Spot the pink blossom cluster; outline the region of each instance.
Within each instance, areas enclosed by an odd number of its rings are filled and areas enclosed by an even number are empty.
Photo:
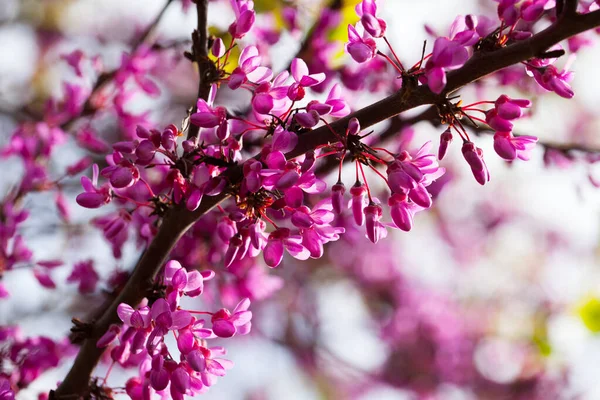
[[[69,181],[92,165],[91,176],[80,177],[82,190],[74,199],[80,207],[105,211],[89,221],[108,243],[119,264],[128,242],[147,249],[166,218],[177,212],[198,217],[170,251],[165,268],[141,304],[119,304],[116,312],[119,318],[95,344],[107,350],[111,363],[139,369],[123,389],[131,399],[146,400],[155,394],[176,399],[203,393],[232,367],[222,346],[209,346],[209,340],[249,334],[251,327],[250,301],[267,299],[284,286],[284,277],[269,274],[289,256],[298,260],[321,259],[329,242],[355,255],[358,250],[372,257],[355,263],[346,253],[335,257],[358,283],[366,286],[367,295],[390,302],[382,308],[392,311],[377,323],[391,352],[380,374],[383,382],[423,393],[414,377],[396,373],[400,365],[438,382],[462,383],[474,379],[481,388],[487,383],[473,377],[473,347],[481,332],[459,328],[463,322],[450,304],[403,288],[401,275],[386,263],[376,272],[372,260],[381,255],[367,247],[386,238],[389,229],[412,230],[416,213],[433,207],[434,198],[449,176],[439,162],[446,155],[455,133],[462,139],[461,151],[476,181],[482,185],[491,179],[482,151],[468,135],[481,122],[493,130],[494,151],[505,161],[528,160],[538,138],[513,133],[515,121],[523,117],[531,102],[502,95],[494,101],[482,101],[465,106],[447,95],[451,75],[468,63],[532,37],[538,19],[557,20],[554,0],[498,0],[498,19],[471,15],[456,17],[447,36],[434,35],[433,46],[412,65],[402,63],[386,36],[387,24],[375,0],[360,0],[354,9],[359,22],[348,26],[345,53],[359,65],[339,62],[338,47],[329,38],[344,14],[334,2],[319,16],[306,47],[280,72],[274,71],[270,47],[281,39],[284,24],[293,37],[303,31],[295,3],[264,13],[250,0],[229,0],[235,19],[220,37],[210,37],[209,71],[201,71],[207,95],[199,95],[181,125],[151,122],[152,112],[134,107],[139,96],[158,98],[162,92],[161,71],[172,78],[171,65],[182,53],[159,43],[150,47],[144,38],[131,52],[123,53],[114,72],[105,69],[100,58],[77,49],[60,57],[76,77],[63,84],[61,95],[48,99],[37,121],[21,121],[0,152],[3,158],[18,157],[24,170],[19,182],[0,203],[0,276],[17,268],[30,267],[42,288],[57,288],[54,270],[66,264],[73,266],[65,280],[83,297],[95,294],[108,285],[117,296],[130,276],[120,265],[106,282],[101,278],[99,261],[78,259],[77,263],[37,259],[22,230],[29,216],[22,199],[35,192],[52,191],[59,220],[69,225],[70,213],[66,196]],[[441,134],[437,157],[431,153],[431,140],[411,151],[402,140],[396,152],[378,145],[350,114],[356,99],[350,92],[366,89],[375,94],[409,93],[417,87],[438,110],[439,120],[449,127]],[[14,328],[0,328],[0,400],[12,400],[17,392],[71,353],[69,345],[43,337],[23,339]],[[572,99],[570,60],[562,70],[554,65],[562,49],[554,49],[494,74],[502,86],[520,83],[530,91],[549,91]],[[217,276],[219,288],[205,297],[227,306],[214,312],[182,308],[204,293],[204,282]],[[58,171],[53,165],[66,143],[74,143],[86,154]],[[314,138],[316,129],[329,130],[327,139],[307,150],[303,138]],[[100,130],[102,116],[116,119],[117,133]],[[569,49],[574,52],[588,44],[587,37],[579,36],[569,39]],[[324,176],[329,164],[338,166],[338,180],[331,186]],[[342,175],[344,163],[353,168],[353,183],[347,191]],[[443,312],[431,316],[422,311],[419,303],[428,301]],[[546,163],[570,163],[558,154],[546,151]],[[599,9],[599,1],[580,2],[581,13]],[[238,98],[245,104],[228,107],[227,96]],[[8,289],[0,282],[0,298],[8,297]],[[373,125],[369,112],[355,114]],[[90,85],[87,74],[96,76],[96,84]],[[585,161],[596,163],[600,158],[588,156]],[[173,336],[177,350],[166,340]],[[185,9],[194,2],[181,0]],[[185,56],[198,61],[198,53]],[[373,181],[381,179],[383,191]]]
[[[56,341],[48,337],[43,336],[35,337],[23,337],[23,334],[17,326],[2,326],[0,330],[0,363],[3,367],[0,371],[0,399],[10,399],[14,394],[14,389],[26,387],[43,373],[58,366],[63,358],[72,354],[72,347],[67,340]]]
[[[110,345],[110,356],[113,362],[123,365],[140,365],[139,376],[130,378],[126,384],[126,392],[133,399],[143,399],[155,392],[162,394],[168,393],[175,399],[183,399],[185,395],[192,395],[205,392],[211,386],[233,366],[232,362],[221,357],[227,353],[222,346],[209,347],[206,341],[218,337],[227,338],[237,335],[244,335],[250,333],[252,313],[248,311],[250,299],[243,299],[231,312],[226,307],[214,312],[186,310],[181,308],[180,301],[183,297],[195,298],[204,292],[204,281],[212,279],[215,274],[211,271],[187,271],[179,262],[172,260],[165,265],[163,280],[166,294],[150,303],[146,300],[134,309],[130,305],[123,303],[119,305],[117,312],[124,326],[114,325],[97,341],[97,346],[102,348]],[[169,349],[164,337],[170,334],[174,335],[180,356],[178,361],[172,356],[174,349]],[[208,321],[194,317],[203,314],[210,316],[211,329],[205,326]]]

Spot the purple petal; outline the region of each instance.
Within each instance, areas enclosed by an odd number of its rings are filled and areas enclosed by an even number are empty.
[[[265,262],[268,266],[273,268],[278,266],[281,262],[283,255],[284,248],[282,240],[268,240],[266,245],[263,251],[263,254]]]

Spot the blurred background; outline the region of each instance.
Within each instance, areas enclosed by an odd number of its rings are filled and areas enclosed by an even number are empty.
[[[483,149],[493,179],[483,188],[475,181],[455,142],[441,165],[449,171],[436,185],[434,207],[417,215],[414,229],[408,233],[395,231],[375,246],[357,230],[338,242],[329,244],[323,259],[301,262],[288,258],[274,271],[261,264],[255,273],[262,287],[253,289],[253,334],[227,341],[228,355],[236,367],[203,397],[209,399],[565,399],[600,399],[600,270],[599,253],[600,169],[594,163],[600,152],[600,112],[600,81],[597,76],[600,53],[595,32],[577,38],[584,44],[572,61],[574,98],[567,100],[535,88],[522,76],[513,81],[501,74],[459,91],[466,104],[505,94],[534,101],[531,113],[516,123],[515,132],[537,136],[549,146],[538,145],[530,161],[504,162],[494,154],[491,135],[482,132],[473,139]],[[99,72],[118,68],[122,55],[165,6],[165,0],[1,0],[0,11],[0,147],[6,146],[19,123],[40,115],[48,98],[64,96],[63,82],[74,82],[91,89]],[[0,326],[19,325],[24,337],[43,335],[61,341],[71,326],[71,315],[83,316],[103,300],[101,288],[90,294],[81,294],[67,279],[74,263],[92,258],[102,283],[116,270],[131,270],[141,251],[132,233],[119,258],[90,220],[106,214],[108,209],[88,210],[78,207],[73,198],[81,191],[78,177],[63,180],[63,194],[71,213],[68,222],[56,211],[54,192],[27,194],[22,205],[31,215],[19,229],[35,260],[62,259],[66,264],[51,271],[55,289],[44,288],[26,266],[3,272],[2,281],[11,296],[0,300]],[[150,67],[153,80],[162,92],[157,97],[134,91],[135,100],[127,102],[129,114],[139,116],[126,121],[107,112],[70,127],[73,132],[92,128],[109,143],[141,122],[154,126],[178,125],[195,99],[197,86],[194,68],[183,56],[196,23],[195,9],[177,0],[167,8],[149,43],[159,55]],[[399,57],[411,65],[419,60],[424,40],[434,41],[425,28],[444,36],[457,15],[473,14],[494,17],[497,3],[486,0],[433,1],[390,0],[378,2],[388,26],[388,37]],[[296,9],[298,26],[294,30],[274,29],[277,39],[272,46],[260,46],[263,61],[277,71],[286,68],[323,9],[318,1],[254,1],[264,26],[280,26],[284,7]],[[431,139],[436,147],[443,128],[424,120],[398,133],[412,149]],[[54,387],[70,367],[69,361],[45,372],[17,397],[30,400]],[[391,71],[386,71],[389,84],[379,82],[376,90],[343,90],[354,110],[390,93],[396,85]],[[60,171],[86,153],[69,134],[50,159],[50,171]],[[25,172],[18,158],[6,154],[0,161],[0,196],[9,193]],[[227,1],[210,2],[209,20],[213,34],[225,31],[234,17]],[[338,53],[343,49],[347,23],[353,23],[353,2],[344,2],[339,25],[329,36]],[[78,49],[98,59],[85,65],[81,78],[60,56]],[[234,109],[242,108],[247,100],[224,93],[220,100]],[[224,304],[235,280],[225,274],[219,285]],[[111,382],[118,387],[130,376],[124,368],[111,373]],[[342,56],[330,60],[334,65],[357,65]],[[206,266],[219,272],[224,267],[205,258]],[[266,31],[243,42],[266,41]],[[95,162],[102,162],[104,153],[90,154]],[[556,62],[562,66],[567,62],[567,55]],[[330,186],[337,177],[324,178]],[[353,171],[344,171],[349,183]],[[387,122],[375,129],[386,130]],[[97,372],[103,377],[105,364]]]

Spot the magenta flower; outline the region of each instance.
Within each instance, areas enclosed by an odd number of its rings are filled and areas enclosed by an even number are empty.
[[[363,0],[362,2],[356,5],[355,10],[358,16],[361,17],[361,23],[366,31],[372,36],[376,38],[379,38],[385,35],[386,27],[385,21],[376,17],[377,8],[375,0]]]
[[[438,151],[438,160],[442,160],[446,153],[449,144],[452,140],[453,138],[450,127],[441,134],[440,139],[440,143]]]
[[[234,336],[237,333],[241,335],[244,335],[250,332],[251,324],[252,312],[248,311],[251,301],[247,298],[243,298],[236,306],[232,312],[224,308],[216,312],[211,319],[213,332],[219,337],[226,338]]]
[[[191,297],[196,297],[203,293],[204,285],[204,281],[212,279],[215,275],[214,271],[206,270],[201,272],[197,270],[187,271],[177,260],[171,260],[166,263],[164,275],[165,285],[171,290],[177,292],[179,296],[184,295]]]
[[[295,82],[289,87],[287,95],[291,100],[296,101],[302,100],[305,96],[305,92],[304,88],[317,85],[324,81],[326,77],[325,73],[309,74],[308,66],[306,64],[301,58],[295,58],[291,64],[292,77],[294,78]]]
[[[367,193],[367,189],[365,185],[357,181],[350,189],[350,193],[352,197],[351,202],[351,208],[355,223],[361,227],[364,223],[364,208],[368,205]]]
[[[160,89],[152,80],[147,77],[148,72],[156,65],[156,57],[150,50],[148,47],[142,47],[132,54],[123,53],[121,59],[121,65],[115,77],[115,81],[120,87],[124,87],[125,83],[130,79],[133,79],[140,88],[146,93],[151,96],[156,96],[160,94]]]
[[[284,249],[293,257],[300,260],[305,260],[310,257],[310,253],[308,249],[302,245],[302,237],[299,235],[292,235],[290,229],[286,228],[278,228],[269,235],[263,254],[265,262],[268,266],[273,268],[278,266],[281,262],[283,257]]]
[[[520,0],[498,0],[498,8],[497,10],[499,19],[503,21],[506,25],[510,26],[515,24],[518,20],[520,16],[519,10],[517,9],[516,4]]]
[[[78,288],[79,292],[83,294],[87,293],[91,293],[95,291],[96,286],[99,280],[99,276],[94,268],[92,260],[80,262],[75,264],[71,273],[67,279],[67,282],[73,283],[74,282],[78,282]]]
[[[497,154],[504,159],[511,161],[517,158],[526,161],[530,159],[530,154],[535,145],[538,140],[538,138],[534,136],[522,136],[514,137],[511,132],[503,132],[499,131],[494,134],[494,148]]]
[[[81,177],[81,184],[85,192],[78,195],[76,198],[77,203],[81,206],[87,208],[97,208],[110,202],[112,197],[112,191],[107,183],[101,187],[97,188],[99,169],[97,164],[93,164],[93,175],[92,180],[85,176]]]
[[[283,71],[274,78],[273,83],[267,82],[262,83],[255,89],[252,101],[252,106],[256,113],[261,114],[267,114],[274,108],[278,109],[286,107],[287,102],[289,102],[287,95],[289,86],[285,84],[286,80],[290,77],[288,71]]]
[[[490,180],[490,176],[489,171],[485,162],[483,158],[483,151],[479,148],[474,145],[474,143],[468,141],[464,143],[462,149],[463,156],[471,168],[473,174],[477,182],[483,185]]]
[[[333,208],[327,199],[316,205],[312,211],[306,206],[302,206],[296,209],[293,213],[291,219],[292,224],[300,229],[300,234],[302,237],[302,245],[308,249],[312,258],[318,258],[322,257],[324,250],[323,245],[328,242],[338,240],[340,234],[344,233],[345,229],[341,227],[334,227],[329,224],[335,219],[335,215],[332,210]]]
[[[190,122],[194,124],[203,128],[214,128],[226,122],[227,112],[224,107],[218,107],[212,108],[205,100],[200,98],[197,102],[197,112],[191,115]]]
[[[428,153],[432,145],[431,141],[426,143],[412,156],[404,150],[394,161],[390,163],[387,170],[389,188],[395,193],[407,193],[409,198],[418,205],[425,208],[429,208],[432,204],[432,200],[426,188],[433,181],[445,173],[445,169],[439,167],[434,155]]]
[[[78,49],[68,54],[64,54],[60,57],[65,60],[69,66],[73,69],[78,77],[83,77],[82,67],[81,66],[81,62],[83,61],[84,55],[83,51]]]
[[[101,172],[102,176],[109,179],[111,186],[116,189],[121,189],[131,187],[137,182],[140,177],[140,173],[137,167],[130,161],[124,158],[119,151],[114,151],[111,160],[114,164],[104,168]],[[132,148],[131,152],[133,152]]]
[[[341,89],[340,85],[336,83],[331,88],[327,98],[325,104],[331,107],[331,110],[327,113],[333,117],[344,117],[350,113],[350,108],[347,103],[342,96]],[[322,113],[319,114],[323,115]]]
[[[531,101],[524,99],[512,99],[505,95],[501,95],[495,102],[495,108],[486,112],[486,123],[495,130],[500,131],[507,132],[512,130],[513,126],[511,121],[520,118],[523,114],[522,108],[529,108],[531,105]]]
[[[99,348],[104,348],[108,346],[116,340],[117,336],[121,333],[121,329],[119,325],[113,324],[111,324],[109,328],[97,342],[96,345]]]
[[[254,8],[254,2],[250,0],[229,0],[234,11],[236,19],[229,27],[229,31],[234,38],[239,39],[243,37],[251,30],[256,18]]]
[[[468,59],[469,55],[468,51],[463,45],[456,41],[451,40],[445,37],[438,37],[435,42],[432,55],[426,64],[424,79],[432,91],[437,94],[441,93],[446,85],[446,70],[452,70],[462,67]]]
[[[332,192],[331,197],[331,201],[333,210],[336,214],[340,214],[344,208],[344,195],[346,190],[345,186],[341,181],[332,186],[331,190]]]
[[[524,99],[512,99],[505,95],[501,95],[495,102],[495,109],[499,117],[508,120],[512,120],[520,118],[523,114],[522,109],[531,107],[531,101]]]
[[[376,44],[373,38],[365,32],[365,34],[361,37],[352,25],[348,25],[348,42],[346,45],[346,50],[355,61],[359,63],[363,63],[371,60],[375,57],[377,50]]]
[[[532,73],[534,78],[538,84],[548,91],[552,91],[564,98],[573,98],[574,93],[569,83],[573,78],[573,72],[567,70],[559,71],[554,65],[550,65],[540,68],[532,68],[528,67],[528,71]]]
[[[395,226],[404,231],[409,231],[412,229],[414,216],[417,212],[423,210],[423,208],[410,201],[405,193],[394,193],[388,200],[388,204],[390,207],[390,214]]]
[[[266,67],[260,66],[261,62],[261,57],[256,46],[247,46],[240,54],[238,66],[232,73],[229,80],[228,85],[231,89],[236,89],[246,82],[249,81],[256,84],[260,84],[271,80],[273,75],[271,70]]]
[[[370,203],[364,210],[366,230],[366,236],[371,242],[376,243],[381,239],[387,237],[387,231],[386,226],[382,223],[380,221],[383,212],[381,207],[378,204]]]
[[[529,22],[533,22],[540,18],[543,13],[545,8],[547,4],[550,0],[527,0],[522,2],[520,11],[521,13],[521,18],[525,21]],[[555,5],[554,1],[551,1],[551,6],[554,7]]]

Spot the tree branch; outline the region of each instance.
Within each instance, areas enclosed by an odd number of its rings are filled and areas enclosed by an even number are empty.
[[[398,92],[329,125],[335,131],[344,134],[350,118],[357,118],[364,129],[418,106],[443,102],[448,94],[493,72],[536,56],[562,40],[600,25],[600,10],[584,15],[577,15],[570,18],[562,18],[548,28],[526,40],[518,42],[507,47],[493,52],[476,54],[461,68],[447,74],[447,85],[445,91],[440,95],[433,94],[426,85],[414,87],[407,84]],[[87,388],[91,374],[103,351],[95,346],[98,339],[109,327],[111,323],[119,322],[115,309],[122,302],[135,306],[142,300],[153,278],[158,272],[176,242],[193,223],[230,195],[224,193],[213,197],[205,196],[199,208],[194,212],[189,211],[183,206],[177,206],[166,215],[156,236],[137,266],[125,288],[100,320],[94,324],[92,336],[86,340],[79,353],[71,370],[56,392],[57,397],[70,398],[74,395],[84,393]],[[288,159],[301,155],[321,145],[336,141],[336,137],[328,127],[321,127],[299,137],[299,142],[295,149],[285,155]],[[235,166],[226,171],[223,175],[233,184],[238,183],[243,176],[241,166]]]
[[[197,29],[192,33],[193,47],[192,45],[194,59],[198,66],[199,74],[198,97],[204,100],[208,100],[212,82],[210,75],[215,72],[216,68],[214,64],[208,57],[208,0],[196,0],[197,16]],[[199,127],[195,125],[190,125],[187,138],[189,139],[197,137],[199,133]],[[192,114],[197,111],[197,107],[194,103]]]

